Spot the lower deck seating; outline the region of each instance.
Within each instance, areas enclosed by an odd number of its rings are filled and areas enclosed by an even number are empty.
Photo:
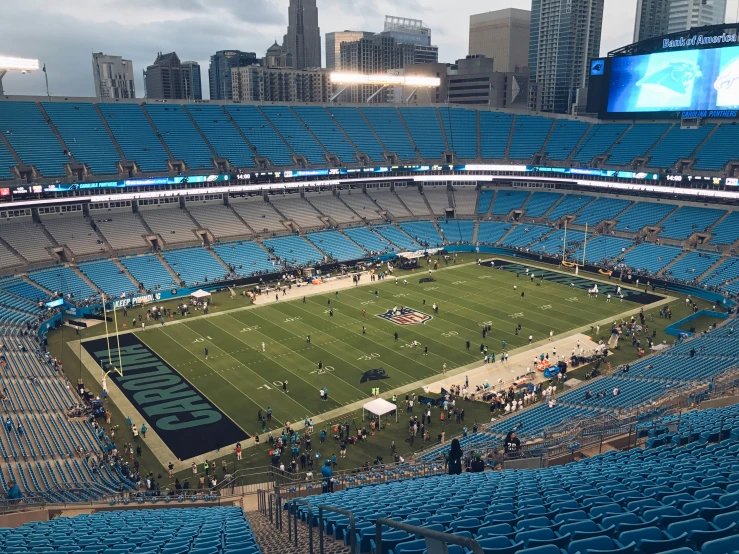
[[[78,265],[79,269],[102,291],[110,297],[117,298],[123,294],[128,295],[136,292],[138,287],[128,277],[115,263],[109,260],[102,260]]]
[[[473,241],[475,222],[470,220],[455,220],[448,220],[440,221],[438,225],[442,232],[445,240],[450,243],[462,243],[471,244]]]
[[[187,286],[196,286],[200,284],[221,280],[229,273],[208,250],[199,248],[191,248],[189,249],[165,251],[161,253],[172,269]]]
[[[201,554],[261,554],[260,549],[241,508],[235,507],[211,507],[105,511],[73,517],[60,517],[50,521],[29,523],[16,528],[0,530],[0,550],[8,554],[56,552],[60,553],[83,552],[102,554],[119,554],[147,552],[151,554],[176,554],[190,552]]]
[[[303,238],[298,236],[286,236],[273,239],[268,239],[263,241],[264,246],[286,264],[293,266],[307,266],[315,264],[322,261],[325,257],[319,251]]]
[[[426,247],[434,248],[443,246],[443,240],[434,224],[428,221],[415,221],[413,222],[404,222],[400,224],[400,227],[417,242]]]
[[[120,262],[131,274],[138,283],[142,284],[146,290],[154,290],[168,288],[174,284],[174,278],[156,256],[152,255],[142,255],[138,256],[120,258]]]
[[[636,270],[654,274],[661,270],[676,258],[683,250],[673,247],[663,246],[647,243],[643,243],[638,245],[624,255],[623,262],[628,266]]]
[[[340,262],[345,262],[366,258],[366,253],[354,243],[338,232],[332,231],[323,232],[311,233],[306,236],[307,239],[328,256]]]
[[[397,247],[390,242],[385,238],[378,234],[368,228],[361,227],[344,229],[343,233],[371,254],[379,254],[397,251]]]
[[[264,249],[254,242],[242,241],[229,243],[221,243],[214,246],[214,251],[231,269],[238,276],[245,277],[262,274],[267,274],[281,271],[281,265],[272,257]]]

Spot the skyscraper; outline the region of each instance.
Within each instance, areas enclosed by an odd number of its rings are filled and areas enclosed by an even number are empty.
[[[396,45],[408,45],[413,46],[413,63],[434,63],[438,62],[438,46],[431,45],[431,30],[423,24],[423,20],[390,16],[386,15],[385,20],[384,29],[380,35],[394,39]],[[407,52],[412,50],[406,47]]]
[[[577,99],[578,89],[587,87],[589,74],[589,61],[599,56],[603,15],[604,0],[532,0],[529,46],[529,63],[532,103],[532,108],[554,113],[570,113]]]
[[[232,75],[231,69],[235,67],[244,67],[258,63],[256,53],[252,52],[244,52],[237,50],[220,50],[210,57],[210,63],[208,71],[209,83],[210,99],[217,100],[232,99],[232,85],[231,81]]]
[[[92,58],[92,65],[96,98],[101,99],[112,98],[116,99],[125,98],[135,98],[134,76],[133,71],[133,64],[131,60],[125,60],[118,56],[112,56],[101,53],[93,53]]]
[[[288,11],[288,26],[287,33],[284,37],[283,47],[292,57],[294,69],[321,68],[321,47],[320,30],[318,24],[318,11],[315,0],[290,0]]]
[[[726,0],[670,0],[669,4],[668,27],[667,32],[670,33],[683,31],[695,27],[721,24],[725,22]]]
[[[670,0],[637,0],[637,6],[633,41],[637,42],[666,34],[668,31],[668,20]]]
[[[483,55],[494,60],[496,71],[506,72],[519,70],[528,65],[528,52],[531,11],[509,8],[470,16],[469,43],[469,56]]]
[[[183,91],[186,99],[202,99],[202,92],[201,69],[198,62],[194,61],[182,61],[181,64],[183,71],[183,78],[185,81],[185,86]]]
[[[344,31],[342,32],[333,32],[325,34],[326,50],[326,68],[332,71],[341,71],[341,44],[356,41],[365,38],[371,37],[374,33],[361,31]]]
[[[156,99],[171,99],[175,100],[202,99],[202,91],[200,81],[200,68],[198,62],[181,62],[176,52],[164,54],[159,53],[154,63],[148,67],[144,73],[145,90],[147,98]]]

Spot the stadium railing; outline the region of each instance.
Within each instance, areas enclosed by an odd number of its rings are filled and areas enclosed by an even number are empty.
[[[32,510],[42,508],[46,505],[46,500],[40,496],[30,496],[19,499],[0,499],[0,514],[4,514],[14,512],[18,512]]]

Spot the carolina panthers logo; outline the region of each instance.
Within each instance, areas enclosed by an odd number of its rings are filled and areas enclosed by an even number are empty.
[[[363,374],[360,380],[360,384],[371,381],[386,379],[390,378],[389,377],[383,368],[376,368],[368,371]]]
[[[432,316],[415,310],[411,308],[402,308],[396,311],[389,310],[377,316],[399,325],[408,325],[423,324],[432,319]]]
[[[682,94],[686,93],[689,86],[698,78],[702,76],[700,67],[689,62],[673,61],[666,67],[646,76],[637,82],[635,86],[640,86],[648,84],[662,86]]]

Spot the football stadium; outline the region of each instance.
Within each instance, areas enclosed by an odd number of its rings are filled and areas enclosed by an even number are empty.
[[[386,87],[434,88],[439,83],[402,74],[332,75],[339,92],[327,103],[202,100],[124,97],[0,96],[0,488],[0,551],[10,554],[259,554],[317,552],[391,554],[727,554],[739,550],[739,333],[735,334],[739,285],[739,105],[737,24],[721,24],[662,34],[587,60],[588,84],[567,114],[541,109],[549,93],[531,80],[527,108],[444,102],[386,102]],[[38,61],[0,56],[0,73],[40,71]],[[372,92],[362,104],[335,100],[351,86]]]

